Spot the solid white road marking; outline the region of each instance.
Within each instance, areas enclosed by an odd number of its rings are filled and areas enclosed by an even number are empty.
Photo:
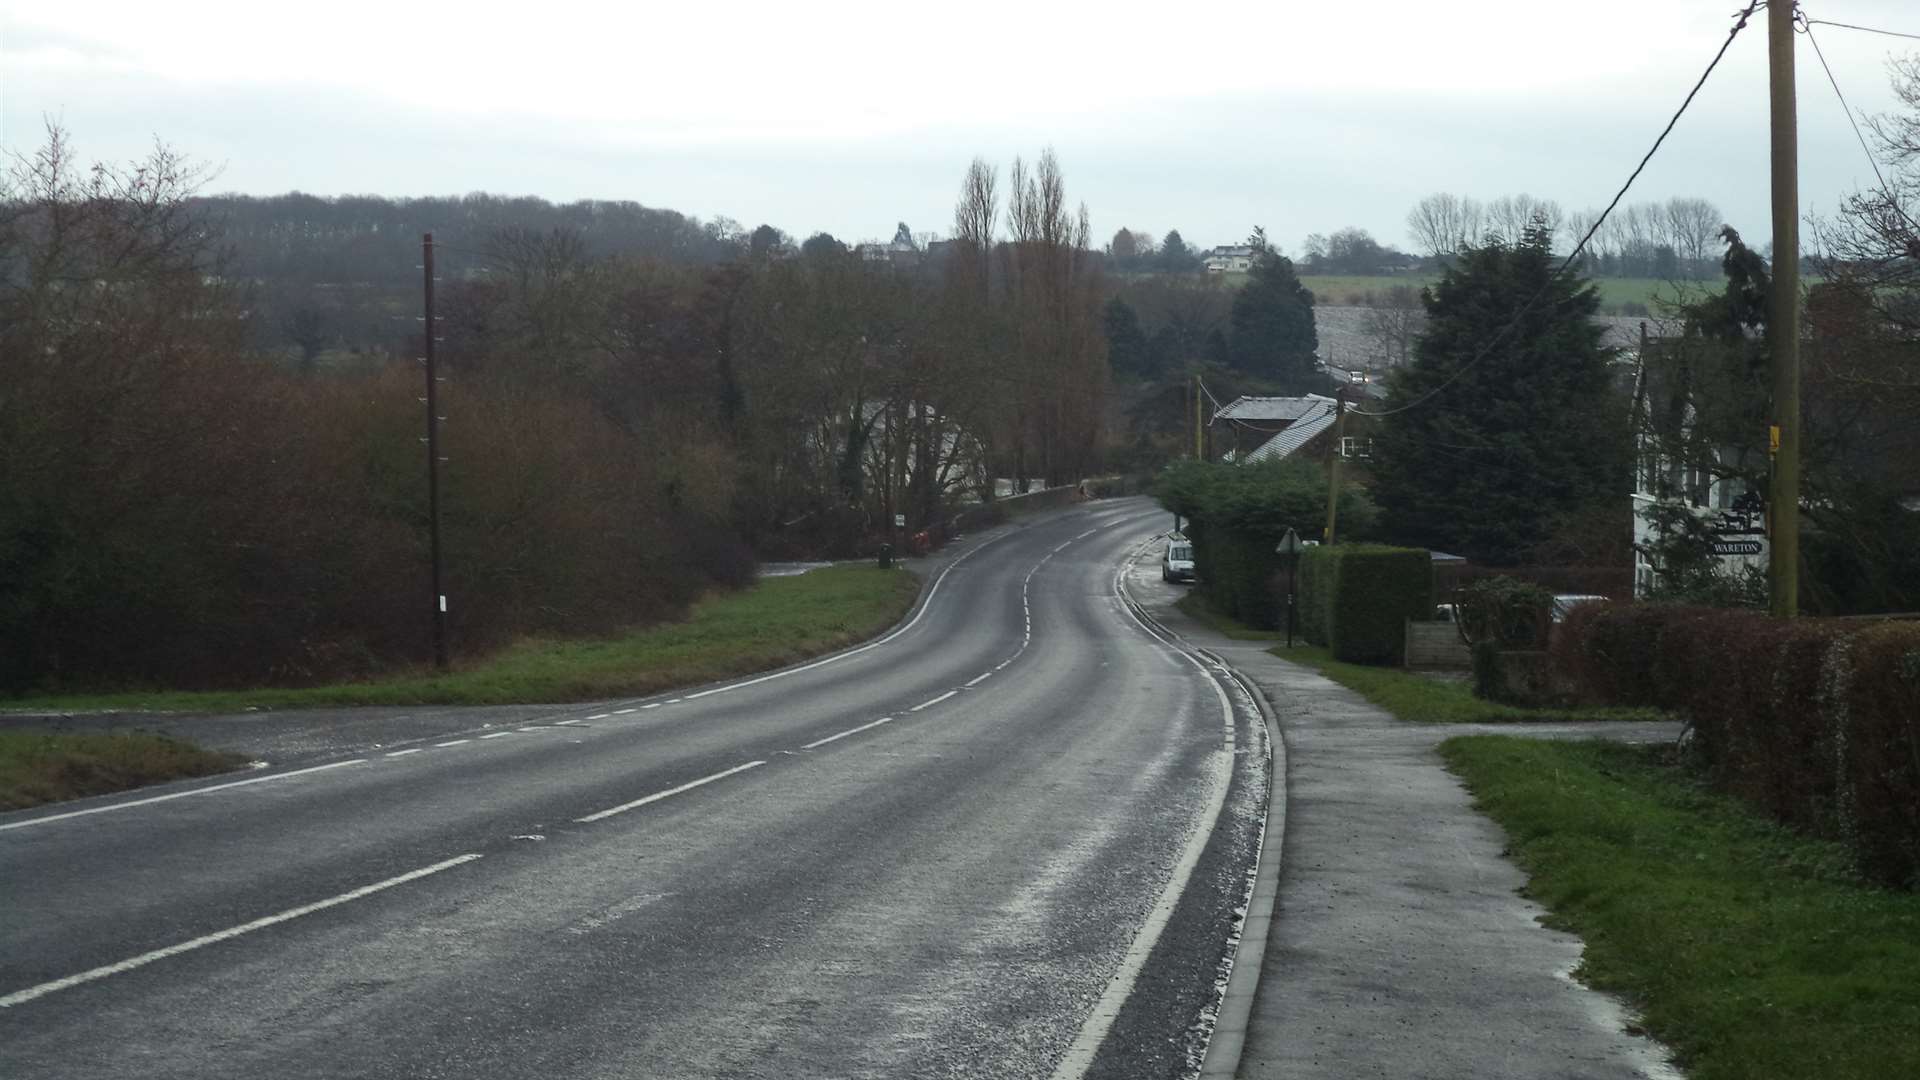
[[[765,760],[757,760],[639,799],[575,819],[579,823],[592,823],[693,789],[704,785],[766,764]]]
[[[838,733],[804,745],[801,749],[809,750],[870,729],[891,722],[892,717],[884,717],[875,721],[853,728]]]
[[[950,690],[945,693],[911,708],[909,712],[917,712],[944,701],[957,695],[958,690]]]
[[[409,755],[422,752],[423,748],[416,747],[387,753],[385,756],[390,758]]]
[[[346,766],[366,763],[367,759],[353,759],[276,774],[256,777],[179,792],[108,805],[44,816],[0,825],[0,831],[19,829],[51,822],[156,803],[254,784],[269,782]]]
[[[1202,678],[1213,691],[1226,722],[1223,746],[1211,755],[1204,818],[1191,833],[1172,874],[1122,960],[1121,964],[1052,1076],[1054,1080],[1077,1080],[1084,1075],[1133,989],[1143,967],[1192,876],[1192,872],[1215,829],[1228,792],[1234,758],[1232,703],[1206,665],[1182,647],[1160,637],[1124,603],[1123,610],[1146,634],[1175,651],[1200,671]],[[1124,573],[1133,560],[1130,555],[1113,578],[1115,592],[1124,596]]]
[[[298,907],[174,945],[152,951],[133,958],[34,986],[0,997],[0,1008],[12,1007],[55,992],[124,972],[164,959],[336,906],[482,858],[481,854],[469,853],[421,868],[323,900]]]

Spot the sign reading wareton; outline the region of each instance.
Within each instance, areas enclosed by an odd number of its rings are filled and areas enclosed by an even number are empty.
[[[1736,498],[1729,508],[1708,518],[1706,524],[1711,536],[1710,545],[1713,554],[1728,561],[1732,566],[1755,565],[1764,569],[1768,554],[1765,507],[1756,493],[1748,492]]]

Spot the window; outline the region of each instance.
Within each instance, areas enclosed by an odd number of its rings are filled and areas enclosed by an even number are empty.
[[[1341,439],[1340,456],[1347,458],[1371,458],[1371,437],[1354,437],[1348,436]]]

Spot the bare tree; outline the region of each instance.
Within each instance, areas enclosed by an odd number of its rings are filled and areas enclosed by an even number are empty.
[[[954,241],[962,277],[978,288],[973,297],[982,304],[986,301],[989,287],[989,259],[999,214],[997,170],[981,158],[975,157],[969,166],[963,181],[954,219]]]
[[[1458,253],[1462,247],[1477,240],[1483,213],[1477,201],[1443,192],[1424,197],[1408,212],[1407,227],[1416,247],[1429,257],[1439,257]]]
[[[1723,214],[1707,199],[1675,196],[1664,205],[1664,217],[1669,241],[1679,257],[1686,277],[1701,277],[1711,272],[1716,261],[1711,257],[1720,229],[1724,227]]]
[[[1518,244],[1537,218],[1551,232],[1558,233],[1565,215],[1556,200],[1535,198],[1526,192],[1515,195],[1502,196],[1489,203],[1487,209],[1488,233],[1509,244]]]
[[[1408,285],[1396,285],[1387,289],[1375,303],[1365,309],[1362,324],[1363,331],[1375,344],[1389,366],[1404,365],[1409,361],[1413,342],[1426,327],[1426,312],[1417,292]]]

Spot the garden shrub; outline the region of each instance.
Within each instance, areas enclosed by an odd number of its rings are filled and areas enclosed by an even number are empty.
[[[1842,640],[1831,657],[1826,684],[1834,753],[1830,759],[1835,775],[1837,828],[1852,845],[1862,870],[1878,880],[1913,888],[1920,885],[1920,622],[1879,624]]]
[[[1324,646],[1328,644],[1328,612],[1336,565],[1336,548],[1314,547],[1304,551],[1300,557],[1298,570],[1299,580],[1296,590],[1297,622],[1302,635],[1311,644]]]
[[[1455,593],[1456,617],[1466,640],[1475,643],[1486,641],[1505,648],[1527,648],[1543,644],[1550,616],[1553,594],[1543,587],[1503,575],[1475,580]]]

